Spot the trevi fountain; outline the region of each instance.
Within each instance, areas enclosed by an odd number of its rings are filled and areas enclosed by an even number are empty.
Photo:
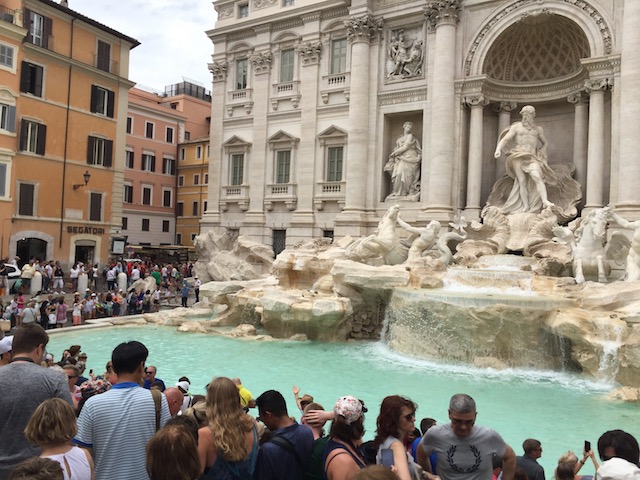
[[[611,392],[614,397],[637,402],[640,392],[640,222],[626,221],[611,206],[588,210],[577,216],[582,191],[571,164],[548,164],[545,130],[535,122],[535,108],[525,105],[520,112],[522,119],[502,131],[494,155],[506,164],[506,174],[495,183],[479,221],[457,216],[446,226],[435,220],[420,226],[403,221],[401,201],[419,192],[420,143],[413,137],[411,122],[406,122],[384,168],[390,176],[392,189],[387,201],[390,205],[373,234],[362,238],[314,239],[284,250],[274,260],[271,248],[230,233],[202,232],[195,240],[198,259],[194,269],[204,282],[200,290],[203,300],[192,309],[176,309],[148,321],[179,325],[179,331],[213,332],[262,340],[275,338],[316,340],[332,342],[382,338],[392,350],[418,357],[493,369],[522,368],[575,372],[590,380],[607,380],[620,387]]]

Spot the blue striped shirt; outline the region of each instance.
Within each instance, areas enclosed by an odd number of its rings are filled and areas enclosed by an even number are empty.
[[[135,383],[127,382],[114,385],[108,392],[91,397],[85,404],[78,419],[78,433],[73,441],[80,446],[93,449],[93,457],[95,464],[95,480],[112,480],[117,479],[148,480],[145,463],[146,444],[155,432],[155,405],[150,391],[144,389]],[[167,399],[162,395],[161,417],[160,426],[164,425],[170,417]]]

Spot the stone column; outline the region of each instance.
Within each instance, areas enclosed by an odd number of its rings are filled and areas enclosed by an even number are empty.
[[[306,239],[315,237],[313,230],[314,219],[313,200],[317,178],[314,171],[316,163],[309,160],[315,158],[317,121],[317,105],[318,101],[317,88],[317,81],[322,47],[320,42],[316,40],[299,45],[297,49],[300,61],[300,119],[301,131],[299,148],[296,157],[296,182],[297,208],[291,218],[291,225],[287,233],[287,244],[293,245]],[[305,18],[305,24],[310,23],[315,25],[318,21],[315,17],[310,15]]]
[[[501,133],[511,125],[511,112],[518,107],[516,102],[501,102],[495,106],[495,110],[498,114],[498,138]],[[495,181],[497,181],[503,177],[506,173],[506,166],[503,157],[496,160],[497,162],[495,172]],[[496,143],[497,145],[498,139],[497,138]]]
[[[588,145],[588,127],[589,117],[588,108],[589,96],[581,91],[569,96],[567,100],[575,106],[574,121],[574,135],[573,158],[573,163],[576,169],[575,178],[581,186],[583,190],[583,199],[581,203],[585,202],[584,191],[587,181],[587,167]]]
[[[599,208],[603,206],[604,179],[604,162],[605,146],[604,141],[605,93],[608,89],[610,85],[608,79],[598,79],[594,80],[587,80],[585,83],[586,90],[590,97],[587,161],[586,199],[585,208],[591,209],[594,208]]]
[[[483,146],[483,116],[484,107],[489,103],[482,94],[465,97],[464,102],[470,108],[469,147],[467,177],[467,188],[465,213],[468,219],[479,219],[481,208],[482,176]]]
[[[218,227],[220,224],[220,209],[219,205],[221,188],[224,182],[222,178],[222,166],[225,159],[222,149],[223,137],[223,128],[210,128],[210,134],[209,185],[207,192],[207,211],[203,213],[201,221],[201,230],[205,228]],[[225,58],[209,63],[208,67],[213,76],[212,95],[212,103],[211,118],[224,118],[226,83],[228,64]]]
[[[455,126],[454,116],[455,100],[455,89],[454,85],[455,65],[456,26],[458,21],[458,13],[461,7],[461,0],[440,0],[426,2],[425,15],[431,28],[435,29],[435,41],[432,78],[430,84],[432,91],[431,121],[429,171],[427,182],[427,205],[425,211],[433,214],[434,218],[448,219],[453,214],[452,199],[452,186],[454,159],[454,148]]]
[[[620,88],[619,140],[620,139],[618,182],[618,205],[628,211],[632,210],[635,214],[634,219],[640,218],[640,189],[638,185],[640,178],[640,164],[638,157],[640,150],[640,136],[637,129],[640,124],[640,55],[638,55],[638,45],[640,45],[640,3],[636,0],[625,0],[622,21]]]
[[[369,14],[362,16],[345,21],[348,39],[351,44],[351,67],[349,107],[348,152],[346,164],[346,190],[344,211],[336,221],[336,226],[343,223],[344,229],[338,228],[336,233],[343,234],[361,235],[366,233],[364,229],[364,215],[366,204],[366,182],[370,156],[368,147],[369,143],[369,120],[371,116],[369,109],[370,93],[370,70],[369,66],[370,56],[370,45],[382,32],[383,20],[375,20]]]

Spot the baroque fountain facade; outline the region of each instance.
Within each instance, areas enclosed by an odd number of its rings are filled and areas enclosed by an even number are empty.
[[[239,18],[235,0],[216,0],[218,20],[209,34],[215,48],[211,65],[213,89],[208,205],[196,243],[201,259],[195,269],[203,279],[216,280],[201,289],[217,309],[210,326],[260,322],[274,337],[302,333],[313,339],[378,338],[382,333],[393,348],[414,354],[496,367],[569,368],[594,378],[614,379],[623,386],[640,387],[640,288],[634,238],[640,216],[640,162],[636,161],[640,145],[640,67],[635,50],[640,40],[640,2],[632,0],[400,0],[309,2],[297,4],[252,1],[247,15]],[[278,254],[274,263],[266,245]]]

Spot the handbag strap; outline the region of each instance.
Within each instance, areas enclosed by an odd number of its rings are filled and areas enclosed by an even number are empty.
[[[290,441],[284,437],[280,435],[273,437],[268,442],[274,443],[293,455],[302,473],[305,470],[301,459],[299,455]]]

